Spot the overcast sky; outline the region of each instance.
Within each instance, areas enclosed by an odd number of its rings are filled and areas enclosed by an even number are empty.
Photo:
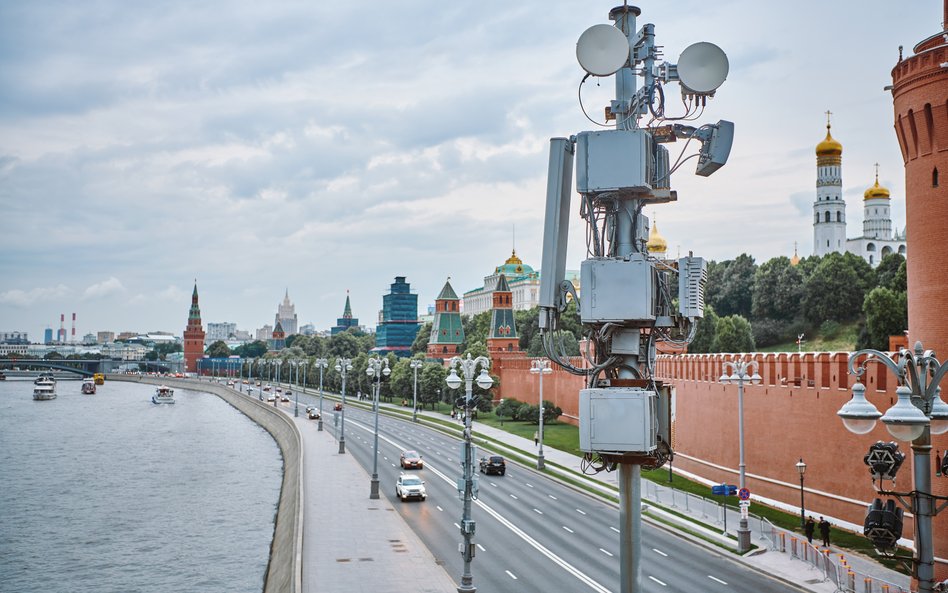
[[[24,331],[39,342],[45,327],[59,328],[59,313],[78,314],[77,335],[99,331],[184,331],[195,277],[204,322],[234,322],[247,331],[271,322],[287,288],[302,323],[328,329],[341,314],[348,288],[355,316],[372,327],[393,277],[407,276],[423,313],[449,277],[458,294],[476,287],[511,254],[515,226],[517,254],[539,269],[549,138],[597,128],[581,112],[576,91],[584,73],[575,59],[575,41],[588,26],[604,22],[615,1],[333,2],[133,2],[122,0],[83,2],[0,2],[0,331]],[[936,0],[882,1],[645,0],[637,24],[655,23],[656,40],[671,63],[691,42],[710,41],[726,50],[731,72],[698,123],[732,120],[737,128],[729,164],[708,178],[694,176],[693,159],[671,179],[680,201],[649,208],[670,248],[722,261],[747,251],[758,260],[812,250],[812,203],[815,198],[815,145],[825,137],[825,110],[833,111],[833,136],[844,145],[843,176],[850,237],[861,234],[862,192],[873,183],[874,163],[880,163],[880,182],[892,191],[894,227],[904,227],[904,170],[892,124],[891,72],[899,53],[941,29],[942,3]],[[583,103],[595,119],[614,93],[610,78],[583,85]],[[585,246],[574,201],[569,268],[578,268]],[[668,84],[666,113],[680,109],[678,84]]]

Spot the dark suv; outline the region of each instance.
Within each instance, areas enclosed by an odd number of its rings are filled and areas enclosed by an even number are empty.
[[[479,462],[479,467],[481,472],[487,474],[495,474],[504,475],[506,470],[504,457],[495,455],[493,456],[481,458]]]

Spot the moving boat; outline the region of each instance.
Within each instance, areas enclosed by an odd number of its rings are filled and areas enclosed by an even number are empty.
[[[55,388],[55,381],[51,384],[45,383],[38,383],[34,386],[33,395],[33,399],[37,401],[43,401],[55,399],[57,396]]]
[[[81,388],[81,392],[84,394],[96,394],[96,385],[93,378],[88,378],[83,381]]]
[[[105,377],[103,373],[94,373],[93,378],[96,385],[103,385],[105,381]]]
[[[155,393],[152,397],[152,402],[156,404],[174,404],[175,402],[173,396],[173,389],[166,386],[160,386],[156,388]]]
[[[48,373],[44,373],[37,377],[34,381],[34,385],[38,386],[43,385],[55,387],[56,383],[56,379],[53,375]]]

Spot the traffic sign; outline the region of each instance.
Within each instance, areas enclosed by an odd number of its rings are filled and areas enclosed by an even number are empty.
[[[751,494],[748,488],[741,488],[738,493],[738,496],[742,501],[749,500]]]
[[[737,494],[737,485],[719,484],[721,485],[715,485],[711,487],[711,491],[713,495],[732,496]]]
[[[750,502],[749,500],[741,500],[740,499],[739,504],[741,507],[749,507],[751,503]]]

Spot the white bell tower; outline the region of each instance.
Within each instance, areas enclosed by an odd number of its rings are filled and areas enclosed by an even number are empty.
[[[844,252],[846,248],[846,206],[842,196],[841,165],[842,145],[830,135],[831,124],[829,119],[831,112],[827,110],[827,131],[826,138],[816,146],[817,166],[817,199],[814,203],[814,242],[813,255],[822,256],[832,252]]]

